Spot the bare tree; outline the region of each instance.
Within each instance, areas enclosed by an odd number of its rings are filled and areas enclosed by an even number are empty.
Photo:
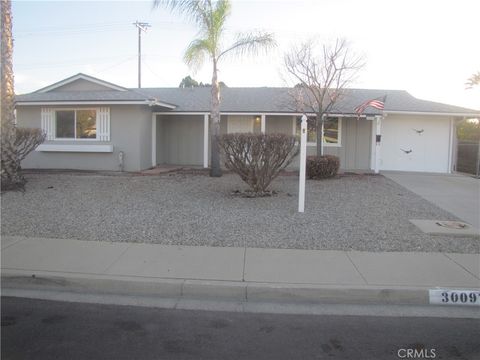
[[[350,85],[364,65],[363,59],[350,51],[345,39],[337,39],[334,44],[328,45],[324,44],[319,48],[316,42],[311,40],[294,47],[284,55],[284,65],[287,76],[296,85],[291,92],[297,111],[306,113],[311,112],[316,114],[315,126],[317,141],[317,156],[323,155],[323,148],[322,141],[325,116],[329,114],[333,107],[343,96],[346,88]]]

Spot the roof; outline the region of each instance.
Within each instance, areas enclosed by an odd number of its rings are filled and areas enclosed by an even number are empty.
[[[386,95],[384,112],[414,112],[480,115],[480,111],[476,110],[418,99],[414,97],[406,91],[400,90],[347,89],[341,100],[337,102],[331,112],[339,114],[352,114],[357,106],[370,99],[381,98]],[[278,88],[270,87],[244,88],[224,87],[221,91],[221,112],[264,112],[271,113],[296,112],[293,99],[291,94],[292,88]],[[210,87],[197,87],[195,88],[151,88],[137,89],[143,94],[177,105],[174,112],[208,112],[210,108]],[[383,111],[368,107],[365,111],[366,114],[381,114]]]
[[[84,74],[78,74],[32,93],[16,96],[16,105],[81,104],[106,103],[111,104],[122,103],[151,105],[155,111],[186,112],[210,112],[211,87],[179,88],[124,88]],[[353,114],[355,107],[370,99],[381,98],[386,95],[385,107],[384,112],[432,113],[471,116],[480,116],[480,111],[476,110],[418,99],[404,90],[358,89],[347,89],[344,95],[335,105],[331,112],[337,114]],[[222,87],[221,94],[221,112],[272,113],[298,113],[292,97],[292,88],[282,87]],[[109,90],[95,91],[55,91],[55,89],[78,79],[82,79],[106,86]],[[369,107],[365,110],[365,114],[370,115],[382,114],[380,110]]]
[[[35,92],[40,93],[47,92],[73,82],[77,80],[81,79],[95,83],[114,90],[122,91],[126,91],[127,89],[123,87],[117,85],[97,78],[81,73],[75,75],[40,89]]]

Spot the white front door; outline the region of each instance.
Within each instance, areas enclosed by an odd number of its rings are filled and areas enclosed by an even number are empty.
[[[444,173],[449,172],[448,166],[449,162],[450,142],[450,119],[445,117],[417,116],[411,116],[389,115],[382,122],[382,130],[380,164],[380,170],[416,171],[423,172],[439,172]]]
[[[227,133],[246,133],[253,132],[254,129],[253,124],[254,126],[254,121],[253,116],[243,116],[229,115],[228,117],[227,128]]]

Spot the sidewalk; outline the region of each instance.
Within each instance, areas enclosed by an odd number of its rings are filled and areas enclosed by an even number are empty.
[[[437,287],[480,289],[480,254],[369,252],[267,249],[251,248],[172,246],[145,244],[104,242],[3,236],[1,242],[2,290],[19,288],[82,292],[156,296],[167,298],[210,298],[243,301],[267,301],[345,304],[409,304],[428,305],[428,290]]]

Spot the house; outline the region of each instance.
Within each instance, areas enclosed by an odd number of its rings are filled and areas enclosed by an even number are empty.
[[[17,126],[42,128],[47,134],[46,141],[24,160],[24,168],[140,171],[161,164],[171,164],[209,167],[209,128],[210,88],[151,88],[129,89],[83,74],[78,74],[34,92],[16,97]],[[480,116],[478,111],[417,99],[405,91],[389,90],[350,89],[332,111],[325,124],[324,153],[340,156],[341,168],[348,170],[376,171],[381,170],[417,171],[447,173],[455,170],[456,149],[455,123],[463,119]],[[222,91],[221,120],[221,133],[244,132],[297,134],[301,113],[295,111],[289,88],[234,88],[224,87]],[[359,120],[353,109],[364,101],[387,95],[384,112],[369,107]],[[316,149],[314,129],[308,129],[308,154],[315,154]]]

